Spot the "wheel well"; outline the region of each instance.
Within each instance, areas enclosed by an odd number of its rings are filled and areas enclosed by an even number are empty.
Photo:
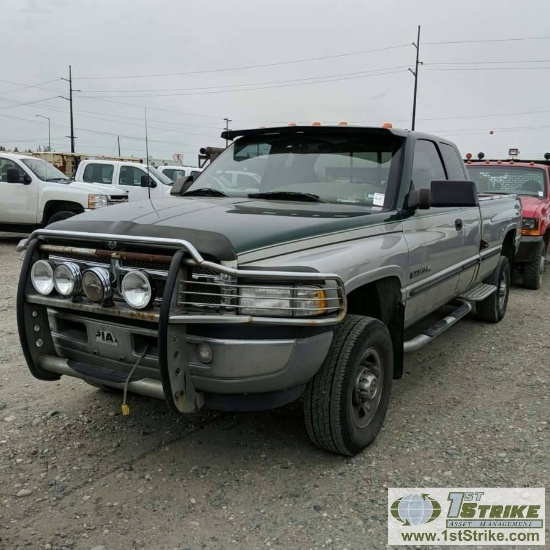
[[[544,235],[543,238],[545,246],[545,251],[549,249],[548,248],[550,243],[550,229],[548,229]]]
[[[515,252],[515,243],[516,231],[512,230],[507,233],[503,242],[501,255],[507,257],[510,263],[510,267],[514,266]]]
[[[58,212],[64,211],[68,211],[73,212],[77,214],[84,212],[84,208],[79,203],[64,201],[48,201],[45,206],[42,223],[45,224],[52,215]]]
[[[351,291],[347,296],[348,313],[376,318],[384,323],[388,329],[393,342],[394,362],[394,378],[401,378],[403,370],[404,306],[400,300],[401,283],[397,277],[389,277],[366,284]]]

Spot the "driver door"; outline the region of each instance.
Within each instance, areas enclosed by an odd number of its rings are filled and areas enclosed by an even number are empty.
[[[24,224],[33,225],[37,223],[38,182],[19,165],[13,160],[0,156],[0,223],[13,224]],[[11,168],[18,170],[20,178],[20,183],[8,183],[7,178],[7,170]],[[23,184],[23,178],[25,175],[31,178],[31,184]]]
[[[149,194],[150,188],[144,187],[141,186],[141,177],[147,175],[144,169],[133,166],[124,164],[120,166],[117,185],[118,185],[128,191],[130,201],[146,200],[151,196]]]

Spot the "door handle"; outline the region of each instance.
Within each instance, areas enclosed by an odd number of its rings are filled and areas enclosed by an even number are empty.
[[[455,222],[455,227],[457,231],[458,231],[462,230],[463,226],[463,222],[462,219],[456,219]]]

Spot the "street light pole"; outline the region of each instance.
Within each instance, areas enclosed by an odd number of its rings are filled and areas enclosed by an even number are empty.
[[[416,115],[417,101],[418,79],[419,66],[423,63],[419,60],[420,44],[420,35],[421,27],[419,24],[418,29],[417,42],[412,44],[416,49],[416,55],[415,70],[409,69],[409,70],[413,75],[415,79],[414,84],[413,106],[412,119],[412,125],[411,130],[415,130]]]
[[[48,120],[48,151],[51,151],[51,121],[50,117],[47,117],[43,115],[37,114],[36,117],[40,117]]]

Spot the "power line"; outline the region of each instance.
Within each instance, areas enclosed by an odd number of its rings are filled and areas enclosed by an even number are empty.
[[[492,39],[472,40],[450,41],[443,41],[423,42],[423,45],[433,45],[456,44],[485,43],[513,42],[522,41],[541,40],[545,40],[550,39],[550,36],[542,36],[538,37],[530,37],[508,38]]]
[[[477,61],[455,62],[443,62],[425,63],[425,65],[433,66],[434,65],[468,65],[491,64],[503,64],[526,63],[550,63],[550,60],[521,60],[513,61]]]
[[[425,70],[434,71],[506,71],[511,70],[515,71],[524,70],[545,70],[550,69],[550,65],[546,67],[467,67],[435,68],[428,68]]]
[[[303,63],[361,55],[397,49],[410,46],[410,44],[402,44],[367,50],[357,51],[317,57],[260,64],[247,65],[234,67],[221,68],[193,71],[170,73],[132,75],[79,77],[78,80],[94,80],[117,79],[126,79],[149,78],[173,76],[182,76],[223,72],[261,68]]]
[[[79,97],[90,99],[121,98],[152,97],[168,97],[179,96],[200,95],[242,92],[290,87],[303,86],[319,84],[331,82],[339,82],[361,78],[365,78],[405,72],[405,69],[398,69],[396,70],[389,70],[384,72],[370,73],[366,74],[362,73],[357,76],[353,76],[312,81],[308,82],[296,82],[292,84],[286,84],[236,89],[213,90],[189,92],[182,93],[156,94],[117,95],[113,96],[103,96],[99,98],[91,96],[81,96]]]
[[[52,83],[57,82],[62,79],[58,78],[57,79],[48,81],[42,83],[34,84],[26,84],[5,80],[0,80],[0,82],[20,86],[20,87],[12,90],[4,91],[0,92],[3,95],[30,88],[34,88],[44,90],[56,92],[60,92],[60,90],[56,90],[48,88],[42,88],[42,86]]]
[[[374,73],[390,70],[405,69],[409,65],[400,65],[402,66],[387,67],[376,69],[361,71],[357,71],[349,73],[338,73],[330,75],[323,75],[319,76],[295,79],[277,80],[228,85],[206,86],[201,87],[181,88],[142,89],[105,90],[84,90],[83,93],[143,93],[148,92],[152,93],[185,91],[206,90],[230,88],[236,88],[250,86],[255,86],[298,82],[322,79],[329,78],[333,78]]]

